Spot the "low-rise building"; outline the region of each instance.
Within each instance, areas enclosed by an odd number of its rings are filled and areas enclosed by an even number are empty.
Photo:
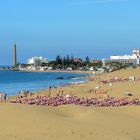
[[[36,66],[34,67],[41,66],[42,63],[48,63],[48,59],[47,58],[43,58],[42,56],[40,57],[32,57],[32,58],[27,60],[27,63],[31,65],[32,65]]]
[[[100,60],[91,60],[90,62],[94,64],[100,63],[102,61]]]
[[[73,61],[77,63],[78,61],[78,63],[82,63],[82,59],[80,58],[74,58]]]

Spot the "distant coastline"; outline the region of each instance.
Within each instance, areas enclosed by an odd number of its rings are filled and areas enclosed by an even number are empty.
[[[69,73],[75,73],[88,74],[95,74],[95,72],[93,71],[89,71],[75,70],[47,70],[43,71],[39,70],[19,70],[18,68],[6,67],[0,67],[0,70],[11,71],[18,71],[31,72],[56,72]]]
[[[21,71],[17,68],[7,67],[0,67],[0,70],[3,71]]]
[[[63,73],[74,73],[87,74],[95,74],[95,73],[91,71],[87,71],[73,70],[70,71],[66,70],[47,70],[43,71],[39,70],[19,70],[19,71],[32,72],[49,72],[60,73],[58,72]]]

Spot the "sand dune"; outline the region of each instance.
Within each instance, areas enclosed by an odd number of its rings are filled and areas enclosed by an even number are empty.
[[[48,139],[51,140],[62,139],[72,140],[70,139],[83,140],[90,140],[94,139],[99,140],[139,140],[140,136],[139,130],[140,124],[139,120],[140,120],[140,107],[132,107],[110,108],[100,108],[72,106],[50,107],[29,106],[25,105],[2,104],[0,107],[0,138],[4,140],[37,140],[39,139],[44,140]]]

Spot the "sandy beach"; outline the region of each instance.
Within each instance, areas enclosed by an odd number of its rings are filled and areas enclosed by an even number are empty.
[[[139,120],[140,118],[140,114],[139,107],[132,107],[110,108],[100,108],[67,106],[63,106],[55,108],[47,107],[34,106],[20,105],[10,105],[6,104],[1,106],[0,113],[1,115],[0,120],[1,124],[0,131],[0,138],[4,140],[36,140],[40,139],[44,140],[48,139],[53,140],[60,139],[64,140],[65,139],[72,140],[70,139],[85,140],[90,140],[94,139],[101,140],[139,140],[140,136],[139,130],[140,124]]]
[[[67,139],[86,140],[94,140],[92,139],[101,140],[140,140],[139,126],[140,128],[140,106],[130,105],[131,106],[113,107],[91,107],[75,105],[65,105],[54,107],[33,105],[19,104],[2,103],[0,106],[0,115],[1,113],[0,122],[1,123],[0,130],[0,138],[4,140],[36,140],[40,139],[44,140],[48,139],[51,140],[56,140],[60,139],[63,140]],[[122,70],[114,72],[109,74],[105,74],[91,77],[89,82],[83,84],[71,85],[51,90],[51,96],[55,96],[59,90],[63,90],[63,92],[71,96],[85,97],[92,98],[104,98],[109,95],[109,96],[117,98],[122,98],[127,97],[131,99],[140,98],[140,86],[139,88],[140,82],[139,77],[140,69],[130,69],[126,70]],[[117,79],[121,78],[122,80],[118,82],[113,82],[110,87],[110,83],[103,84],[101,81],[104,80],[110,81],[109,80],[117,77]],[[47,91],[41,91],[32,96],[39,96],[48,95],[50,91],[46,90]],[[137,81],[132,81],[124,80],[131,76],[136,77]],[[100,86],[100,92],[96,94],[95,89]],[[131,93],[133,96],[127,96],[126,92],[127,93]],[[17,97],[13,97],[9,100],[13,100]]]

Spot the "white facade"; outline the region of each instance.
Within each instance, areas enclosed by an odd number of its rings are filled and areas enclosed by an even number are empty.
[[[114,62],[127,63],[134,63],[132,64],[136,65],[140,64],[140,50],[136,49],[135,48],[132,52],[132,55],[128,55],[118,56],[120,55],[116,56],[110,56],[110,58],[106,59],[102,59],[102,62],[105,67],[106,63],[110,62]]]
[[[40,57],[32,57],[32,58],[27,60],[27,63],[35,66],[39,66],[43,63],[48,63],[48,59],[47,58],[43,58],[42,56]]]
[[[127,59],[125,60],[130,59],[137,59],[137,56],[135,55],[126,55],[122,56],[110,56],[110,59],[114,60],[112,59],[116,60],[115,59],[117,60],[118,59]]]
[[[90,67],[89,69],[90,71],[94,71],[94,67]]]

